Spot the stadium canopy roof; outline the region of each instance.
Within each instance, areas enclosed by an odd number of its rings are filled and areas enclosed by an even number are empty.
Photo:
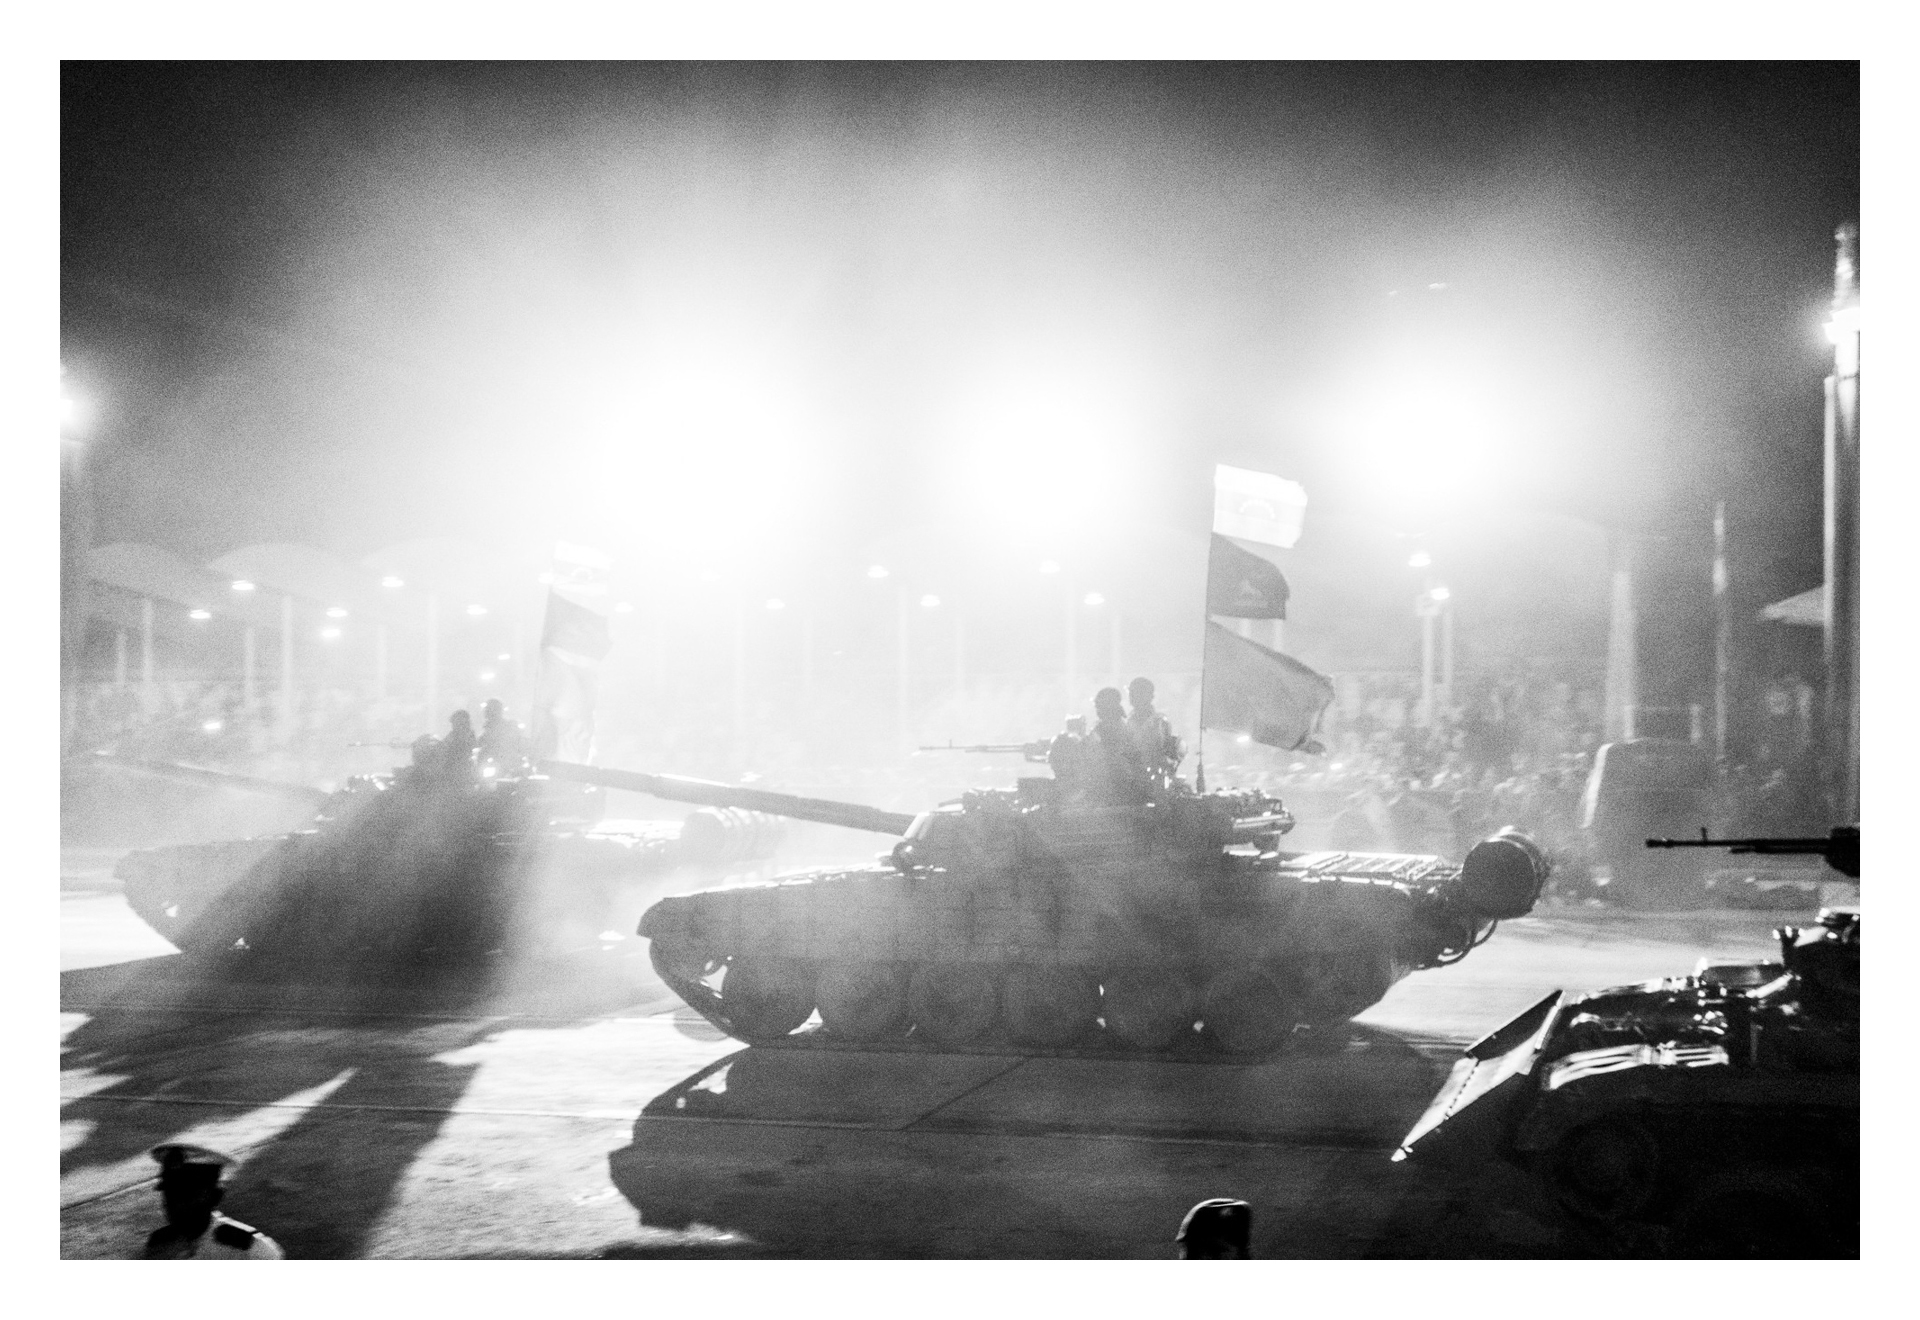
[[[1760,617],[1764,620],[1804,626],[1824,627],[1826,588],[1822,585],[1766,606],[1760,612]]]
[[[122,542],[94,548],[88,552],[89,576],[93,585],[88,606],[90,614],[127,627],[138,623],[138,607],[131,598],[146,597],[156,602],[155,623],[168,624],[177,614],[184,623],[187,610],[206,610],[215,617],[242,624],[271,625],[278,621],[271,606],[253,596],[232,592],[229,579],[154,545]]]

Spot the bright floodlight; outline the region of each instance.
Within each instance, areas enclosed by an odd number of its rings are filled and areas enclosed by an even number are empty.
[[[343,607],[336,606],[328,608],[325,612],[327,618],[334,619],[342,619],[348,617],[348,610]]]
[[[342,635],[342,630],[337,627],[326,627],[321,630],[319,635],[323,640],[330,641],[338,640]]]
[[[477,603],[468,605],[465,612],[470,617],[479,617],[483,616],[488,612],[486,607]]]
[[[785,604],[783,600],[776,598],[769,598],[765,603],[765,608],[771,612],[775,612],[785,609]]]
[[[209,719],[200,725],[201,730],[205,733],[212,734],[220,732],[224,727],[223,722],[217,719]]]
[[[1830,344],[1839,345],[1845,336],[1855,335],[1860,332],[1860,310],[1856,306],[1836,310],[1832,318],[1822,327]]]
[[[866,574],[869,579],[878,580],[887,578],[890,572],[883,566],[875,564],[869,567]]]
[[[496,660],[500,662],[508,662],[511,658],[511,653],[500,653],[496,656]]]
[[[195,621],[205,621],[211,619],[211,612],[205,609],[194,609],[189,612],[189,618]]]
[[[1446,600],[1450,598],[1450,592],[1448,588],[1444,586],[1436,586],[1430,591],[1430,598],[1437,602]]]
[[[1088,592],[1084,598],[1084,605],[1091,607],[1098,607],[1103,605],[1107,602],[1104,594],[1097,592]]]
[[[492,670],[482,670],[478,676],[481,683],[492,683],[496,677],[496,672]]]
[[[1414,552],[1409,558],[1408,565],[1413,568],[1425,568],[1430,566],[1432,562],[1431,554],[1423,550]]]
[[[920,605],[924,608],[930,609],[937,608],[941,602],[939,596],[934,594],[924,594],[920,600]]]
[[[628,602],[619,602],[614,608],[616,613],[625,614],[629,614],[633,612],[634,608],[632,604]]]
[[[231,590],[241,593],[253,592],[257,588],[253,582],[245,580],[234,580],[231,584]]]
[[[1061,572],[1061,566],[1058,561],[1050,559],[1041,562],[1037,568],[1040,573],[1049,575]]]
[[[401,588],[405,585],[403,579],[396,575],[388,574],[381,579],[381,585],[386,588],[391,589],[397,589]]]

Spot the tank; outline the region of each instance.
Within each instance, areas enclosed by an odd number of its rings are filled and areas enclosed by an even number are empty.
[[[1696,1257],[1847,1257],[1859,1254],[1859,910],[1823,909],[1816,929],[1779,928],[1779,957],[1746,961],[1702,961],[1691,974],[1587,993],[1554,992],[1470,1047],[1393,1157],[1464,1172],[1490,1160],[1502,1160],[1536,1179],[1576,1226],[1593,1234],[1608,1250],[1636,1255]],[[1842,874],[1858,878],[1858,829],[1845,826],[1823,840],[1649,840],[1656,847],[1731,847],[1735,852],[1820,853]]]
[[[1100,1046],[1159,1051],[1200,1039],[1235,1055],[1279,1047],[1299,1027],[1339,1023],[1373,1005],[1408,972],[1455,962],[1490,937],[1497,922],[1530,912],[1547,874],[1545,859],[1525,836],[1506,830],[1476,845],[1459,865],[1434,855],[1284,850],[1280,844],[1294,822],[1280,799],[1257,791],[1196,792],[1178,779],[1156,801],[1131,807],[1057,804],[1051,778],[1023,778],[1014,790],[978,790],[914,817],[845,804],[552,763],[551,775],[686,800],[730,804],[903,836],[874,865],[808,871],[782,880],[662,899],[639,922],[657,973],[684,1001],[722,1030],[749,1043],[775,1041],[799,1029],[818,1008],[825,1036],[846,1041],[911,1040],[946,1048],[997,1037],[1030,1047]]]
[[[777,818],[733,808],[696,810],[683,822],[598,822],[601,795],[533,773],[447,777],[407,766],[392,774],[356,776],[324,800],[308,829],[256,838],[143,849],[122,856],[114,871],[134,912],[184,953],[241,952],[283,963],[451,962],[489,954],[558,954],[624,937],[651,893],[643,886],[684,864],[737,864],[772,853],[782,829]],[[143,771],[205,784],[224,779],[218,772],[144,763]]]

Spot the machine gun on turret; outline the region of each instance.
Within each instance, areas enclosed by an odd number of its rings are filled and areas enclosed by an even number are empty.
[[[1703,827],[1699,839],[1650,838],[1645,841],[1646,847],[1661,849],[1686,848],[1726,848],[1731,853],[1773,856],[1794,855],[1819,855],[1833,868],[1853,880],[1859,879],[1859,825],[1835,826],[1827,837],[1712,839]]]
[[[948,751],[982,754],[1020,754],[1028,762],[1047,763],[1050,740],[1040,740],[1021,744],[982,744],[960,745],[951,742],[941,745],[921,745],[916,749],[921,752]]]

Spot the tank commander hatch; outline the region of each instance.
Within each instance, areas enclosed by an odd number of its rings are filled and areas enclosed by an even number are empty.
[[[156,1146],[148,1153],[160,1166],[158,1185],[168,1223],[148,1236],[140,1259],[283,1260],[286,1254],[273,1239],[250,1226],[225,1216],[217,1208],[226,1193],[221,1183],[227,1169],[236,1165],[234,1158],[201,1146],[173,1143]]]

